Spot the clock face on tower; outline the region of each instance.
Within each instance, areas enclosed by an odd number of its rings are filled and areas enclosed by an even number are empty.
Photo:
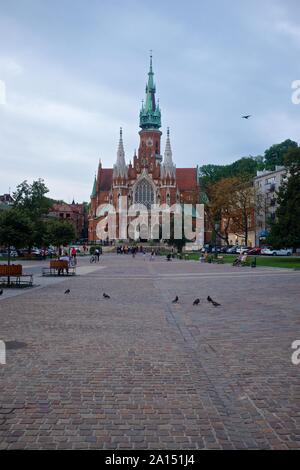
[[[153,145],[153,141],[151,137],[149,137],[146,141],[147,148],[148,147],[152,147]]]

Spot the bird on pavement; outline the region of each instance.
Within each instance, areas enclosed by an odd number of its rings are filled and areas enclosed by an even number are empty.
[[[200,301],[200,299],[198,298],[194,300],[193,304],[194,306],[199,305]]]
[[[248,120],[251,116],[252,115],[243,115],[242,118]]]
[[[176,303],[178,303],[179,299],[179,298],[177,295],[174,300],[171,302],[175,304]]]
[[[215,301],[209,296],[208,295],[207,300],[208,302],[213,303],[211,304],[215,307],[217,307],[222,305],[220,304]]]
[[[103,292],[103,297],[106,299],[110,299],[110,296],[108,294],[104,293]]]
[[[0,297],[3,293],[3,289],[1,289],[0,292]]]
[[[69,294],[70,293],[70,289],[67,289],[65,292],[65,294]]]

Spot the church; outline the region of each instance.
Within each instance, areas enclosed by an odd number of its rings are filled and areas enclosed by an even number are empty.
[[[117,208],[120,196],[126,197],[128,207],[134,204],[144,204],[149,210],[153,204],[167,204],[171,206],[175,204],[199,204],[200,192],[197,168],[177,168],[173,160],[169,128],[167,130],[163,157],[161,153],[161,140],[162,136],[161,125],[161,112],[159,104],[156,100],[156,89],[154,81],[154,75],[151,54],[150,59],[150,66],[146,88],[146,98],[141,107],[139,118],[139,142],[138,153],[133,155],[132,161],[127,164],[123,144],[123,135],[121,127],[115,165],[111,168],[103,168],[100,161],[92,190],[90,205],[88,235],[89,242],[97,242],[97,225],[101,218],[97,214],[97,209],[100,205],[109,204]]]

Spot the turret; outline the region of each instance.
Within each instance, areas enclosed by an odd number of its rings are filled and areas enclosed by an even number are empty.
[[[161,166],[161,177],[164,179],[168,177],[171,179],[175,179],[176,177],[176,167],[173,162],[172,157],[172,151],[170,141],[170,136],[169,127],[167,130],[166,148],[165,146],[164,158],[163,162]]]
[[[126,164],[125,157],[125,153],[123,144],[122,133],[122,128],[120,128],[120,135],[117,153],[117,160],[115,166],[114,164],[113,173],[113,179],[120,178],[126,179],[128,175],[128,168]]]

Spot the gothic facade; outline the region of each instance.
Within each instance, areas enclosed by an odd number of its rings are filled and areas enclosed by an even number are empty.
[[[146,89],[146,98],[140,112],[140,128],[139,135],[140,139],[138,153],[133,156],[132,162],[126,163],[123,141],[123,134],[121,128],[115,166],[111,168],[103,168],[101,162],[99,162],[97,174],[95,178],[91,197],[89,219],[88,237],[90,242],[96,242],[98,238],[96,231],[97,224],[101,219],[97,214],[97,208],[102,205],[110,204],[117,208],[120,196],[126,196],[128,205],[140,203],[150,208],[152,204],[165,204],[172,205],[176,203],[199,204],[199,187],[197,175],[197,168],[177,168],[173,161],[169,129],[167,131],[164,154],[161,156],[161,111],[155,96],[156,92],[152,62],[152,57],[150,57],[150,67]]]

